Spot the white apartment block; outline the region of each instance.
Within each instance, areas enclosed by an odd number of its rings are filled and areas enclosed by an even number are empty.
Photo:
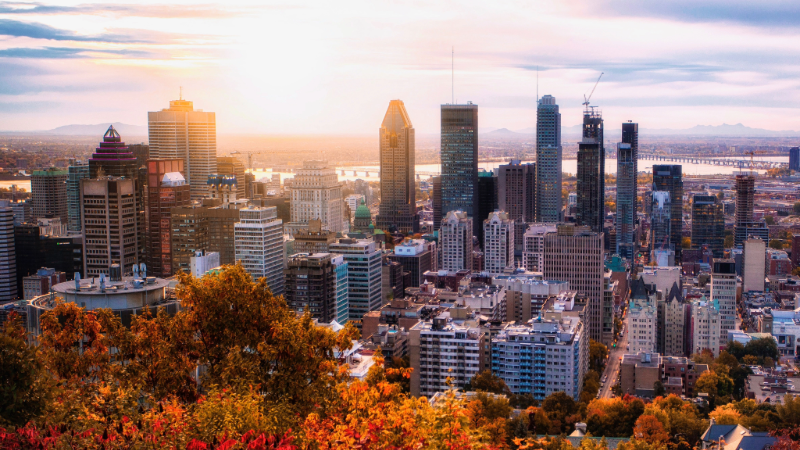
[[[277,219],[277,207],[249,207],[239,210],[241,220],[234,225],[235,258],[254,279],[265,278],[269,287],[274,295],[282,295],[284,291],[284,248],[283,225],[282,220]]]
[[[380,308],[382,304],[382,283],[381,250],[372,239],[361,239],[361,240],[346,238],[329,245],[329,252],[343,255],[343,259],[347,264],[348,290],[348,299],[349,305],[348,309],[349,319],[354,322],[360,327],[361,320],[366,313]]]
[[[655,291],[669,292],[674,284],[681,285],[681,266],[644,266],[639,275],[646,285],[655,285]]]
[[[472,271],[473,249],[473,232],[472,219],[468,217],[464,211],[454,211],[447,212],[446,218],[442,219],[439,239],[441,250],[441,265],[440,270],[455,271],[467,269]]]
[[[631,296],[626,319],[628,334],[628,340],[630,348],[627,352],[631,354],[646,353],[655,353],[657,341],[657,325],[658,319],[656,303],[656,295],[654,291],[649,291],[645,286],[643,280],[637,279],[632,282],[631,289]]]
[[[483,223],[484,231],[484,270],[489,273],[494,274],[502,273],[508,266],[514,267],[514,221],[509,219],[508,213],[500,211],[493,211]]]
[[[544,272],[544,242],[546,233],[556,233],[556,224],[535,223],[530,225],[524,234],[523,245],[522,263],[524,268],[528,271],[537,272]]]
[[[703,296],[700,300],[692,303],[692,347],[690,353],[700,353],[705,349],[710,349],[716,358],[719,354],[720,350],[720,315],[718,307],[715,302],[709,301]]]
[[[742,277],[743,281],[742,292],[763,292],[765,287],[766,265],[766,242],[758,237],[752,237],[744,241],[743,248],[743,266]]]
[[[505,316],[500,319],[509,322],[525,323],[538,316],[541,309],[544,305],[548,298],[558,295],[569,290],[569,283],[564,281],[540,280],[525,277],[502,276],[493,278],[492,283],[504,287],[506,291],[505,297],[501,301],[500,311],[505,311]]]
[[[409,351],[412,370],[410,386],[412,395],[430,397],[437,393],[449,390],[448,379],[452,382],[454,388],[463,388],[473,377],[479,373],[484,352],[481,345],[484,340],[484,332],[480,328],[476,321],[454,320],[450,318],[450,312],[446,312],[430,321],[422,321],[413,326],[409,332]]]
[[[737,314],[736,307],[737,275],[735,269],[735,262],[731,259],[719,259],[713,261],[713,269],[711,277],[711,301],[718,305],[720,316],[720,337],[719,344],[722,348],[727,345],[728,333],[729,330],[735,330],[735,321]]]
[[[322,221],[322,229],[335,232],[343,232],[349,229],[349,218],[344,218],[344,200],[342,196],[342,187],[334,168],[329,166],[326,161],[305,161],[302,168],[297,170],[296,174],[291,184],[290,207],[291,221],[287,226],[287,233],[292,234],[297,228],[307,228],[309,220],[316,219]]]
[[[576,317],[563,317],[557,320],[535,319],[529,324],[510,326],[499,332],[492,340],[492,372],[502,378],[513,394],[531,394],[539,401],[556,392],[564,392],[575,399],[579,398],[585,373],[588,369],[588,352],[589,340],[581,320]]]

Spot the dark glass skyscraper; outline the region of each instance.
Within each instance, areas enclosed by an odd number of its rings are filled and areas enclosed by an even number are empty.
[[[441,106],[441,163],[442,217],[446,216],[449,211],[463,210],[473,221],[473,230],[483,225],[482,221],[478,219],[476,207],[478,196],[477,188],[478,180],[478,106],[470,102],[462,105],[445,104]]]
[[[793,147],[789,149],[789,169],[795,171],[800,171],[800,147]]]
[[[636,200],[637,193],[636,189],[635,158],[631,143],[618,143],[617,156],[617,180],[616,223],[616,252],[622,257],[632,262],[636,247],[635,236]],[[623,139],[624,137],[624,126],[623,128]]]
[[[536,183],[535,220],[541,222],[559,222],[562,204],[562,157],[561,134],[561,116],[555,98],[549,95],[545,95],[539,100],[537,108],[537,149]]]
[[[576,221],[578,225],[589,226],[593,232],[603,232],[604,215],[605,175],[604,165],[605,161],[605,154],[603,140],[603,120],[600,112],[593,109],[584,110],[582,140],[579,144],[577,159],[577,202]]]
[[[632,152],[634,184],[635,188],[638,187],[638,123],[634,123],[630,121],[622,124],[622,143],[630,144]],[[636,213],[638,210],[638,197],[634,194],[634,222],[636,219]]]
[[[693,196],[692,211],[692,236],[691,238],[693,247],[700,247],[707,244],[712,251],[715,258],[722,258],[724,251],[724,219],[722,205],[716,196],[712,195],[697,194]]]
[[[745,240],[752,236],[757,236],[769,243],[769,230],[765,223],[761,221],[754,221],[753,213],[754,209],[755,177],[753,172],[743,172],[736,176],[736,198],[734,232],[734,246],[743,245]]]
[[[478,218],[482,221],[487,219],[490,213],[498,209],[498,179],[493,172],[480,171],[478,178],[478,205],[477,203]],[[484,232],[483,227],[479,227],[476,231],[480,245],[483,246],[484,242]]]
[[[675,260],[676,264],[680,262],[682,234],[682,202],[683,196],[682,165],[653,165],[653,191],[665,191],[669,192],[671,201],[670,210],[670,243],[675,252]]]
[[[508,214],[508,218],[514,222],[515,232],[515,239],[514,246],[515,258],[521,261],[523,248],[524,236],[528,223],[535,221],[536,192],[536,182],[537,164],[523,164],[518,160],[513,160],[508,164],[500,165],[498,169],[498,208]]]
[[[379,213],[376,219],[376,227],[383,229],[395,229],[406,233],[419,231],[419,218],[416,212],[415,189],[415,131],[402,101],[398,100],[391,100],[379,131],[380,160],[381,174],[380,180],[381,192],[381,201]]]
[[[138,180],[138,171],[139,165],[136,157],[121,139],[119,134],[111,125],[105,134],[101,143],[89,161],[89,168],[90,178],[97,178],[101,176],[111,176],[124,177],[129,179]]]

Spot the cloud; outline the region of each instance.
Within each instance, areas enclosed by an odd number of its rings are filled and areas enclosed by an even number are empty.
[[[50,15],[72,14],[89,15],[119,15],[154,18],[228,18],[247,15],[257,10],[286,9],[296,9],[298,6],[282,5],[232,8],[228,7],[223,8],[215,5],[197,5],[193,6],[164,4],[158,5],[112,4],[86,4],[74,6],[48,5],[40,3],[26,3],[24,8],[19,3],[5,2],[0,2],[0,14],[10,14],[23,15],[27,14]]]
[[[135,39],[129,36],[116,34],[106,34],[95,36],[85,36],[79,35],[71,31],[63,30],[38,23],[32,23],[24,22],[8,19],[0,19],[0,35],[62,41],[94,42],[117,43],[146,43],[147,41]]]
[[[141,51],[131,50],[94,49],[88,48],[56,47],[46,47],[42,48],[12,48],[0,50],[0,58],[21,58],[52,59],[91,58],[93,53],[99,54],[129,56],[146,57],[151,55],[150,53]]]
[[[42,112],[50,110],[61,106],[61,103],[49,101],[38,101],[16,102],[4,102],[0,101],[0,113],[21,113]]]

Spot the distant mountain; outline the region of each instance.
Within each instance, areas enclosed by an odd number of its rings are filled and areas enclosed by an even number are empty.
[[[506,128],[501,128],[489,132],[484,134],[494,137],[523,137],[518,133],[510,130]]]
[[[90,125],[73,124],[63,126],[49,130],[18,132],[20,134],[49,135],[80,136],[102,136],[111,124],[118,131],[124,140],[126,136],[133,136],[140,137],[149,135],[147,127],[127,124],[117,122],[115,123],[106,123]],[[6,132],[7,135],[13,132]]]
[[[699,136],[749,137],[783,137],[800,136],[800,131],[784,130],[779,131],[747,127],[740,123],[734,125],[722,123],[724,124],[716,126],[708,125],[698,125],[694,127],[686,129],[649,129],[643,128],[639,131],[643,134],[654,135],[676,135]]]

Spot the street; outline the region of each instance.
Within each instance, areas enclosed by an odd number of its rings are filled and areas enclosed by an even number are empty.
[[[622,337],[618,339],[617,346],[616,348],[609,348],[609,357],[606,368],[601,376],[601,383],[605,376],[606,381],[601,385],[600,392],[600,398],[610,398],[612,394],[611,389],[617,382],[617,378],[619,374],[620,362],[620,357],[625,354],[628,341],[628,330],[626,329]]]

